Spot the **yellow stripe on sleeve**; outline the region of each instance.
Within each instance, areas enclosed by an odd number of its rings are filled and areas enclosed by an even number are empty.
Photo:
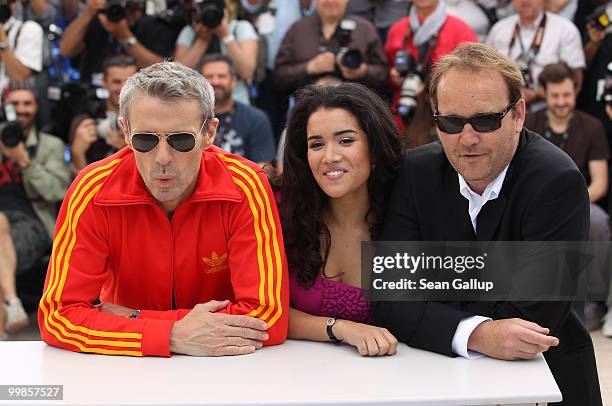
[[[276,289],[274,294],[276,298],[276,311],[272,318],[268,321],[268,325],[271,326],[275,324],[277,320],[281,317],[283,310],[281,298],[281,291],[283,268],[278,239],[277,229],[273,214],[268,192],[265,188],[259,175],[251,168],[238,160],[226,156],[222,154],[217,155],[225,162],[231,163],[239,167],[249,174],[256,184],[259,192],[258,195],[263,197],[264,204],[271,231],[272,231],[272,241],[274,252],[274,258],[276,278]],[[271,281],[268,286],[272,286]]]
[[[140,348],[141,344],[139,341],[115,341],[90,339],[88,336],[96,336],[104,338],[120,338],[141,340],[143,336],[139,333],[109,332],[93,330],[74,325],[59,313],[62,306],[61,295],[65,282],[70,263],[70,256],[76,240],[76,230],[80,216],[103,184],[103,180],[112,173],[112,168],[122,161],[117,159],[86,174],[79,182],[71,195],[68,204],[67,214],[54,240],[49,281],[39,305],[44,315],[45,326],[58,340],[75,346],[84,352],[96,352],[106,354],[143,356],[141,352],[137,351],[112,350],[104,348],[92,348],[81,345],[99,345],[134,348]],[[84,336],[80,334],[68,332],[64,327],[75,331],[79,331],[88,335]],[[79,340],[82,342],[71,340],[70,338]],[[57,302],[57,309],[54,308]]]
[[[257,191],[256,187],[252,180],[242,171],[233,166],[229,165],[228,169],[238,174],[249,184],[251,188],[249,191],[244,183],[239,184],[249,199],[249,204],[251,204],[254,197],[258,204],[259,209],[258,214],[264,233],[265,238],[263,246],[265,253],[267,269],[267,274],[265,280],[261,280],[261,283],[265,285],[267,281],[268,304],[264,313],[259,316],[262,320],[267,320],[275,306],[274,290],[273,285],[273,267],[270,246],[270,232],[266,220],[265,209],[260,195]],[[259,312],[250,312],[248,316],[254,316],[259,314]],[[252,211],[256,210],[257,208],[250,207]]]
[[[254,317],[266,308],[265,293],[265,283],[266,277],[263,256],[263,245],[260,227],[260,216],[254,203],[250,189],[242,181],[236,177],[232,177],[233,183],[237,184],[244,192],[247,198],[253,217],[253,226],[257,241],[257,257],[260,276],[259,293],[259,307],[249,313],[246,315]]]

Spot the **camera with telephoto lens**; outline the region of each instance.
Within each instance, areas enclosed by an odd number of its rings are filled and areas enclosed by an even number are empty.
[[[108,142],[110,132],[119,132],[120,130],[117,113],[112,112],[108,111],[105,118],[101,118],[95,119],[96,129],[98,136]]]
[[[0,0],[0,24],[4,24],[8,21],[12,14],[12,12],[9,5],[11,1],[5,0]]]
[[[120,128],[117,114],[106,109],[106,102],[110,95],[109,91],[105,88],[95,87],[87,87],[85,90],[85,94],[86,106],[83,113],[94,120],[98,137],[109,143],[109,134],[112,132],[116,132],[120,131]]]
[[[25,135],[23,130],[17,119],[17,115],[15,107],[13,104],[7,103],[0,111],[0,140],[6,147],[13,148],[17,146],[21,142],[25,142]]]
[[[107,17],[109,21],[114,22],[118,22],[125,18],[127,14],[127,0],[107,0],[106,6],[102,11]]]
[[[421,77],[415,73],[409,73],[404,80],[400,92],[400,96],[397,108],[397,112],[403,122],[407,125],[410,123],[414,116],[418,102],[417,99],[419,91],[423,84]]]
[[[404,124],[408,125],[414,116],[416,110],[418,93],[423,83],[421,78],[417,71],[416,62],[410,53],[406,51],[397,51],[395,59],[395,68],[400,76],[404,77],[400,91],[400,95],[397,108],[397,112]]]
[[[195,15],[196,21],[201,23],[208,28],[213,29],[219,26],[223,20],[225,5],[223,0],[196,0],[195,5]]]
[[[338,30],[338,39],[340,46],[340,48],[336,55],[336,62],[338,66],[343,66],[350,69],[357,69],[363,62],[363,58],[360,51],[357,49],[348,48],[351,41],[353,32],[356,28],[356,21],[345,19],[340,22]]]
[[[594,10],[594,12],[587,17],[587,21],[596,29],[600,31],[607,31],[611,29],[612,25],[612,2],[608,2],[607,4],[604,4]]]

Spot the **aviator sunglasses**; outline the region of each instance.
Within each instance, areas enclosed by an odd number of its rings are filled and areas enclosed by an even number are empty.
[[[156,148],[162,136],[170,146],[177,151],[182,152],[189,152],[195,147],[196,143],[200,138],[201,132],[208,120],[206,117],[197,135],[191,132],[186,131],[163,134],[140,132],[135,133],[130,136],[131,146],[137,151],[143,153],[149,152]],[[129,121],[128,124],[127,122],[129,132]]]
[[[503,119],[512,108],[516,102],[511,102],[501,113],[479,113],[466,118],[461,116],[453,115],[439,115],[438,113],[434,114],[434,121],[436,122],[438,129],[442,132],[450,134],[458,134],[462,132],[466,123],[468,123],[478,132],[490,132],[498,130],[501,126],[501,123]]]

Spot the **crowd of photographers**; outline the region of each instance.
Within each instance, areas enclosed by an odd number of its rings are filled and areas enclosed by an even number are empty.
[[[57,208],[72,178],[85,166],[126,146],[117,124],[120,91],[127,78],[142,68],[169,58],[200,71],[213,85],[216,98],[215,113],[220,120],[216,145],[264,165],[282,154],[282,133],[293,102],[292,94],[306,84],[354,81],[368,85],[390,103],[400,129],[403,148],[411,148],[436,140],[430,101],[425,97],[429,72],[438,59],[465,41],[484,41],[514,59],[523,71],[527,89],[524,96],[532,113],[543,112],[540,132],[564,150],[576,107],[587,114],[595,133],[573,157],[594,189],[592,203],[598,205],[596,223],[601,226],[595,239],[610,239],[608,211],[609,160],[612,143],[612,3],[603,1],[549,0],[180,0],[0,0],[0,91],[2,99],[0,134],[0,300],[0,341],[29,322],[15,283],[21,273],[40,268],[49,251]],[[595,328],[605,311],[602,303],[587,305],[585,321]],[[545,74],[548,82],[538,80],[548,65],[563,63],[565,74]],[[571,79],[570,94],[557,95],[548,85],[563,83]],[[612,336],[612,322],[607,332]]]

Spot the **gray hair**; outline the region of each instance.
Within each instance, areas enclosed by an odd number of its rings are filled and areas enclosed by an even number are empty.
[[[120,116],[128,120],[128,109],[134,98],[138,95],[144,95],[158,98],[162,100],[172,102],[184,100],[194,100],[199,101],[202,120],[214,116],[214,90],[207,80],[196,71],[177,62],[168,61],[155,64],[139,71],[127,80],[120,93]]]

